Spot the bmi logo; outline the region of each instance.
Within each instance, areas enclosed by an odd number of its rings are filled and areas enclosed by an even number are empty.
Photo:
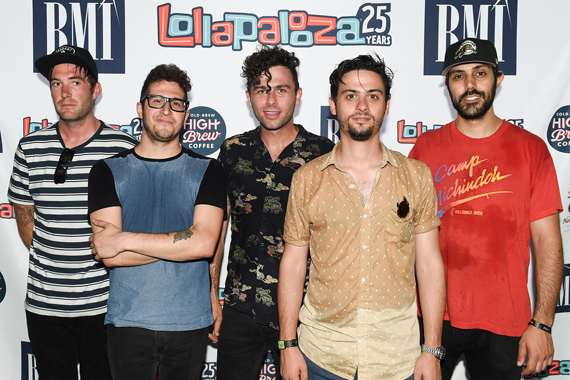
[[[28,342],[21,341],[21,366],[22,380],[37,380],[39,377],[36,367],[36,361],[32,351],[31,344]]]
[[[479,38],[492,41],[497,49],[500,70],[509,75],[516,75],[517,20],[517,0],[425,0],[424,67],[424,75],[439,75],[442,70],[446,50],[448,46],[464,38]]]
[[[87,49],[95,59],[100,73],[125,73],[125,21],[124,0],[108,0],[90,1],[86,0],[58,1],[33,0],[33,60],[50,53],[60,46],[67,44],[74,45]]]
[[[321,136],[329,138],[332,142],[336,144],[340,139],[340,128],[338,120],[336,116],[332,114],[330,110],[330,106],[321,106]]]
[[[570,312],[570,264],[564,264],[564,275],[559,297],[558,302],[556,308],[556,313]]]

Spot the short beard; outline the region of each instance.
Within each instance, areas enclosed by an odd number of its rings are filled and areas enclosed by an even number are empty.
[[[348,135],[352,140],[357,141],[367,141],[371,138],[375,131],[376,127],[380,128],[384,118],[380,118],[380,120],[376,120],[374,117],[367,113],[363,113],[366,116],[372,117],[372,124],[369,128],[364,130],[358,129],[350,125],[349,121],[350,117],[345,120],[339,120],[339,124],[347,126],[346,131]]]
[[[483,118],[490,109],[492,107],[496,93],[497,84],[495,80],[489,98],[485,93],[474,90],[470,90],[466,92],[456,100],[450,92],[450,96],[452,100],[453,107],[457,110],[458,114],[464,119],[469,120],[474,120],[478,119]],[[474,94],[476,94],[482,97],[484,103],[480,106],[473,105],[463,106],[461,104],[461,102],[464,98]]]
[[[354,128],[350,125],[348,125],[348,129],[347,130],[348,134],[352,140],[357,141],[365,141],[369,140],[373,133],[374,128],[374,124],[369,128],[365,130],[358,130]]]

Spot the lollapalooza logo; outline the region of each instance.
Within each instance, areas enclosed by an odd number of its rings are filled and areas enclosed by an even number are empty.
[[[105,0],[91,1],[87,0],[55,1],[33,0],[33,60],[51,53],[58,47],[68,44],[86,48],[97,62],[99,73],[125,73],[125,21],[124,0]]]
[[[506,75],[516,75],[517,29],[517,0],[425,0],[424,67],[424,75],[440,75],[443,68],[443,63],[447,47],[461,39],[468,38],[478,38],[492,41],[496,47],[500,68]]]
[[[390,34],[391,20],[389,15],[391,3],[367,4],[361,5],[355,16],[341,17],[308,14],[305,10],[279,10],[276,16],[259,16],[249,13],[225,12],[222,21],[213,21],[212,15],[204,12],[204,7],[194,7],[190,13],[172,13],[170,3],[158,6],[158,36],[159,44],[164,47],[181,47],[192,48],[199,45],[203,47],[214,47],[231,46],[234,51],[242,50],[244,42],[257,42],[263,44],[277,44],[297,47],[347,45],[391,46],[392,38]]]
[[[543,371],[535,374],[524,376],[524,379],[539,378],[554,376],[561,375],[566,375],[566,376],[570,375],[570,360],[553,360],[552,364]]]
[[[549,124],[547,132],[547,139],[552,148],[553,148],[560,152],[566,153],[570,153],[570,106],[567,105],[560,108],[555,112]]]
[[[397,139],[399,143],[404,144],[415,144],[419,136],[426,131],[438,129],[444,125],[438,124],[434,124],[431,128],[423,123],[422,121],[419,121],[414,124],[406,124],[405,120],[399,120],[397,123]],[[524,129],[524,119],[507,119],[507,121]]]
[[[138,118],[133,118],[130,124],[123,125],[115,124],[109,124],[110,126],[118,129],[131,135],[140,141],[142,133],[142,119]],[[23,135],[25,136],[31,133],[50,126],[54,123],[50,123],[48,119],[44,119],[40,122],[32,122],[30,117],[25,117],[23,120]]]

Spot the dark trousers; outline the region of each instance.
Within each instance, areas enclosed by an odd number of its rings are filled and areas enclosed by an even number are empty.
[[[161,380],[200,380],[206,353],[209,327],[201,329],[188,331],[155,331],[141,328],[129,327],[116,327],[112,325],[107,326],[108,337],[109,359],[114,380],[156,380],[158,374]]]
[[[271,327],[258,324],[248,315],[240,312],[229,306],[224,306],[223,311],[223,317],[221,326],[218,346],[217,369],[217,380],[258,380],[264,362],[268,351],[272,352],[276,372],[275,376],[276,380],[281,380],[280,371],[280,352],[278,348],[279,332]]]
[[[442,380],[450,380],[460,356],[465,355],[465,366],[472,380],[517,380],[521,378],[522,367],[517,367],[519,337],[512,337],[495,334],[486,330],[474,329],[460,329],[452,326],[448,320],[443,323],[442,344],[446,350],[446,355],[441,364]]]
[[[35,358],[40,380],[78,380],[78,363],[82,380],[111,380],[111,375],[107,354],[107,345],[104,321],[105,314],[87,317],[58,317],[44,316],[26,311],[28,333]]]

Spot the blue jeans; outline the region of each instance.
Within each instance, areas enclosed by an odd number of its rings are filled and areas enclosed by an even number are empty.
[[[155,331],[142,328],[128,327],[118,327],[107,325],[109,357],[113,380],[156,380],[158,374],[161,380],[177,380],[200,379],[207,348],[209,327],[197,330],[183,331]]]
[[[304,353],[303,355],[307,364],[308,374],[309,380],[344,380],[344,379],[327,371],[316,364],[309,359],[307,357]],[[414,374],[403,380],[414,380]],[[358,380],[358,370],[355,376],[353,380]]]

